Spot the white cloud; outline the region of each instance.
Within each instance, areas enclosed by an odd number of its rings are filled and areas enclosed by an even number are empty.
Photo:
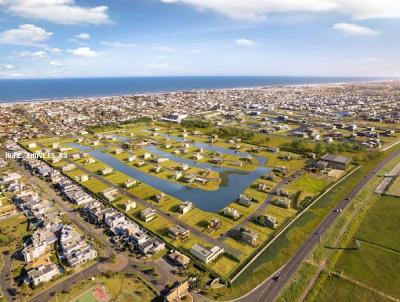
[[[400,18],[400,1],[396,0],[331,0],[337,3],[338,7],[337,11],[342,13],[346,13],[351,15],[353,19],[362,20],[370,19],[389,18]]]
[[[74,0],[0,0],[0,5],[5,11],[17,16],[26,18],[46,20],[51,22],[70,25],[73,24],[102,24],[111,22],[107,13],[108,6],[84,7],[76,5]]]
[[[152,51],[156,51],[168,53],[175,53],[177,50],[175,48],[168,46],[152,46],[134,43],[129,42],[111,41],[101,41],[100,44],[102,45],[111,47],[116,48],[140,48]]]
[[[61,51],[61,49],[57,48],[51,48],[47,50],[53,53],[60,53]]]
[[[21,24],[18,28],[12,29],[7,30],[0,33],[0,44],[20,45],[24,46],[45,47],[43,43],[51,37],[53,33],[48,32],[44,29],[31,24]]]
[[[14,69],[14,66],[10,64],[3,64],[2,67],[7,70],[10,70]]]
[[[18,56],[21,58],[36,59],[40,59],[47,58],[48,56],[47,52],[43,51],[38,51],[34,52],[28,51],[23,51],[18,54]]]
[[[153,69],[169,69],[172,67],[168,64],[162,63],[150,63],[152,64],[148,64],[147,67]]]
[[[376,30],[366,27],[355,24],[349,23],[338,23],[333,26],[333,29],[338,30],[350,35],[372,36],[375,36],[380,34],[380,32]]]
[[[74,37],[78,39],[87,40],[88,40],[92,37],[88,34],[86,33],[81,33],[74,36]]]
[[[137,47],[140,45],[133,43],[128,43],[117,41],[101,41],[100,44],[105,46],[114,47]]]
[[[240,38],[235,41],[236,44],[240,46],[251,47],[255,46],[256,44],[255,42],[244,38]]]
[[[183,72],[187,74],[188,70],[187,68],[183,66],[173,65],[166,63],[150,63],[145,66],[145,68],[146,72],[144,73],[150,74],[167,75],[173,73],[179,73]]]
[[[197,48],[189,50],[190,53],[195,54],[203,54],[207,52],[207,49],[205,48]]]
[[[63,65],[61,63],[54,61],[50,61],[49,64],[54,67],[60,67]]]
[[[371,63],[382,63],[384,60],[382,58],[376,57],[366,57],[362,58],[363,63],[364,62]]]
[[[350,16],[355,19],[392,18],[400,18],[400,1],[396,0],[159,0],[165,3],[182,3],[194,6],[201,9],[208,9],[235,19],[244,20],[257,20],[264,19],[268,14],[275,13],[298,12],[332,12],[345,14]]]
[[[68,50],[68,52],[74,55],[74,56],[86,58],[92,58],[100,56],[100,53],[97,52],[92,50],[88,47],[80,47],[72,50]]]
[[[173,48],[168,46],[153,46],[155,47],[150,47],[150,50],[159,51],[161,52],[172,53],[176,52],[176,49]]]

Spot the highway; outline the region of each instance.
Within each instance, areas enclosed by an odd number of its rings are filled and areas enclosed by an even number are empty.
[[[319,242],[320,238],[333,223],[340,214],[340,212],[331,211],[313,233],[306,241],[301,248],[297,251],[286,265],[281,269],[277,275],[279,276],[279,280],[276,281],[271,279],[268,280],[256,290],[241,301],[263,302],[274,301],[304,260],[311,251]],[[400,155],[400,149],[399,149],[389,155],[385,158],[371,171],[361,180],[357,184],[351,191],[336,207],[336,209],[343,209],[351,203],[353,199],[364,187],[373,176],[394,158]]]

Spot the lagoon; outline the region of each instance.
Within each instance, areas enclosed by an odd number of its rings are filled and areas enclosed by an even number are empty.
[[[198,166],[202,165],[202,167],[220,172],[226,179],[220,187],[214,191],[208,191],[200,189],[187,187],[187,186],[171,182],[167,180],[145,173],[130,166],[99,149],[92,149],[89,147],[74,143],[70,143],[71,147],[87,152],[96,159],[106,164],[114,169],[139,181],[155,188],[165,193],[183,201],[191,201],[195,206],[204,211],[217,212],[236,200],[243,191],[248,187],[257,179],[271,170],[263,166],[258,166],[255,170],[248,172],[232,169],[218,167],[204,163],[200,164],[194,163]],[[191,160],[175,157],[168,153],[162,154],[177,162],[186,163]],[[152,148],[151,151],[163,152],[162,151]]]

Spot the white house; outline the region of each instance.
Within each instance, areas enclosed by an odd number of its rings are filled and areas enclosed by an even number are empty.
[[[60,274],[59,270],[55,264],[50,264],[48,265],[41,265],[27,272],[27,274],[28,278],[32,285],[36,286],[42,283],[43,283],[47,282],[51,280],[56,276]]]
[[[184,214],[190,211],[193,207],[193,206],[192,202],[188,201],[185,201],[185,202],[181,204],[178,208],[178,212],[182,214]]]
[[[220,255],[224,253],[224,249],[218,246],[214,246],[214,247],[210,249],[206,249],[206,248],[198,244],[196,244],[190,249],[190,253],[195,257],[203,262],[207,264],[217,259]]]

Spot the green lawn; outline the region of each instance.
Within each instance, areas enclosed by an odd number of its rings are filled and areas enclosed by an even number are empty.
[[[22,214],[6,219],[0,221],[0,250],[1,252],[6,250],[10,252],[10,255],[16,251],[23,246],[23,240],[22,242],[23,237],[28,235],[31,233],[28,229],[28,225],[26,217]]]
[[[138,302],[151,301],[157,297],[156,291],[146,282],[137,276],[132,274],[113,274],[110,276],[101,276],[94,279],[96,280],[84,280],[74,285],[61,293],[59,293],[49,302],[89,302],[96,301],[91,294],[91,289],[97,284],[103,285],[111,297],[111,301],[120,302]]]
[[[249,291],[260,283],[265,277],[269,276],[290,259],[293,254],[320,222],[333,208],[337,202],[346,196],[365,173],[374,167],[379,160],[374,161],[370,161],[359,170],[333,189],[316,203],[287,230],[267,249],[263,252],[235,282],[231,288],[227,289],[210,290],[207,295],[212,299],[225,300],[233,299]]]
[[[322,190],[328,186],[329,182],[329,181],[326,180],[309,174],[305,174],[292,182],[289,186],[289,189],[293,191],[302,191],[307,192],[307,196],[308,195],[314,196],[319,194]]]
[[[400,176],[397,176],[395,180],[391,183],[387,192],[387,194],[395,196],[400,197]]]
[[[355,237],[389,248],[396,250],[400,252],[400,199],[395,197],[387,197],[383,196],[381,197],[376,197],[373,204],[364,217]]]
[[[385,302],[389,300],[376,293],[358,285],[346,280],[340,278],[336,276],[329,276],[324,272],[320,278],[326,279],[324,283],[324,287],[315,294],[313,290],[310,297],[309,297],[304,301],[309,302],[313,301],[336,302],[346,302],[350,301],[355,302],[363,302],[368,301],[381,302]],[[315,291],[319,289],[316,288]]]
[[[228,277],[231,272],[237,267],[238,263],[238,262],[225,255],[222,255],[214,262],[209,265],[213,270],[225,277]]]
[[[339,272],[341,272],[363,283],[400,299],[400,279],[398,273],[400,270],[400,253],[391,251],[365,243],[361,243],[361,250],[354,250],[354,243],[350,242],[348,246],[349,250],[344,250],[341,255],[334,269]]]
[[[302,294],[306,286],[313,276],[317,270],[316,267],[308,263],[303,263],[297,272],[293,276],[290,282],[284,287],[276,301],[279,302],[285,302],[298,301]],[[320,300],[323,301],[325,300]]]
[[[334,250],[329,249],[333,244],[340,228],[347,219],[351,222],[350,226],[328,262],[332,270],[350,277],[370,287],[384,292],[399,299],[400,295],[398,272],[400,268],[399,262],[400,258],[399,241],[399,199],[393,197],[377,196],[374,192],[377,185],[381,182],[381,178],[376,175],[358,195],[349,208],[338,220],[333,227],[327,233],[323,246],[317,248],[313,253],[315,261],[320,261],[322,256]],[[332,280],[323,278],[319,278],[315,288],[310,297],[314,297],[316,301],[320,301],[321,297],[331,290]],[[388,164],[379,174],[383,174],[391,170],[398,162],[397,158]],[[345,281],[348,294],[353,286],[354,293],[359,294],[358,286]],[[355,238],[361,239],[361,250],[355,249]],[[350,215],[355,212],[361,208],[355,219]],[[354,301],[364,301],[362,295],[360,298],[356,297]]]

